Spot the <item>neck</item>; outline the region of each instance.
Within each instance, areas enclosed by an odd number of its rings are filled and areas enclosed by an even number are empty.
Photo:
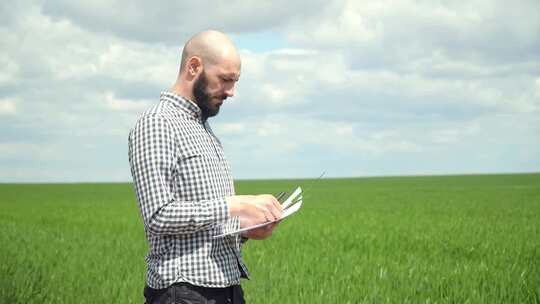
[[[195,99],[190,89],[178,82],[177,82],[171,87],[170,91],[174,93],[183,97],[189,101],[196,104]]]
[[[186,100],[190,102],[200,108],[200,107],[195,100],[195,99],[192,93],[192,89],[188,88],[187,87],[182,85],[181,83],[177,82],[171,87],[170,91],[178,95],[183,97]],[[202,116],[203,124],[208,118],[208,116],[204,114],[203,110]]]

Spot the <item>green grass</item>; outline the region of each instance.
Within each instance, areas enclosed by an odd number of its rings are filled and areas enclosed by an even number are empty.
[[[304,205],[300,212],[282,223],[271,239],[264,241],[249,241],[244,248],[244,255],[251,272],[251,280],[243,282],[248,303],[540,303],[540,174],[464,176],[362,178],[356,179],[326,179],[318,182],[310,189],[307,180],[237,181],[237,194],[275,193],[302,185],[308,188],[304,196]],[[146,243],[131,184],[2,185],[0,190],[0,303],[143,303],[142,288],[144,284]]]

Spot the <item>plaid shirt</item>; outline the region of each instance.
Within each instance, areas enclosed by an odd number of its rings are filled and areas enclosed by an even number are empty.
[[[129,136],[129,158],[138,204],[144,224],[145,232],[149,245],[149,252],[146,258],[147,266],[147,286],[158,289],[164,288],[176,282],[187,282],[197,286],[214,287],[223,287],[240,284],[240,277],[247,277],[247,270],[242,260],[240,236],[235,236],[213,239],[212,236],[240,227],[238,217],[231,217],[224,197],[235,195],[232,176],[220,142],[211,130],[207,122],[203,122],[200,107],[180,96],[170,92],[162,92],[159,103],[142,114]]]

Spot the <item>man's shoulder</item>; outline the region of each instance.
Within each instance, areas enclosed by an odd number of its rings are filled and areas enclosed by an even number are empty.
[[[178,110],[167,100],[161,99],[158,103],[145,110],[137,119],[134,126],[129,133],[132,133],[136,130],[141,128],[147,128],[145,126],[158,124],[165,128],[175,132],[175,133],[184,129],[190,129],[192,125],[195,121],[185,114]]]
[[[177,113],[167,100],[162,99],[156,104],[152,106],[146,110],[141,114],[137,120],[137,124],[141,121],[150,120],[181,120],[182,116]]]
[[[147,109],[141,114],[140,118],[149,117],[160,117],[170,116],[171,109],[168,106],[166,101],[162,99],[161,98],[158,102]]]

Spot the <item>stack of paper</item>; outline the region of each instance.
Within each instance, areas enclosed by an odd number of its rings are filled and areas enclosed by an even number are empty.
[[[285,218],[291,215],[299,210],[302,204],[302,191],[301,187],[298,187],[282,204],[283,211],[282,215],[279,219],[247,227],[239,229],[234,231],[230,231],[219,235],[214,236],[214,238],[219,238],[224,236],[237,234],[254,229],[265,226],[272,223],[283,220]]]

